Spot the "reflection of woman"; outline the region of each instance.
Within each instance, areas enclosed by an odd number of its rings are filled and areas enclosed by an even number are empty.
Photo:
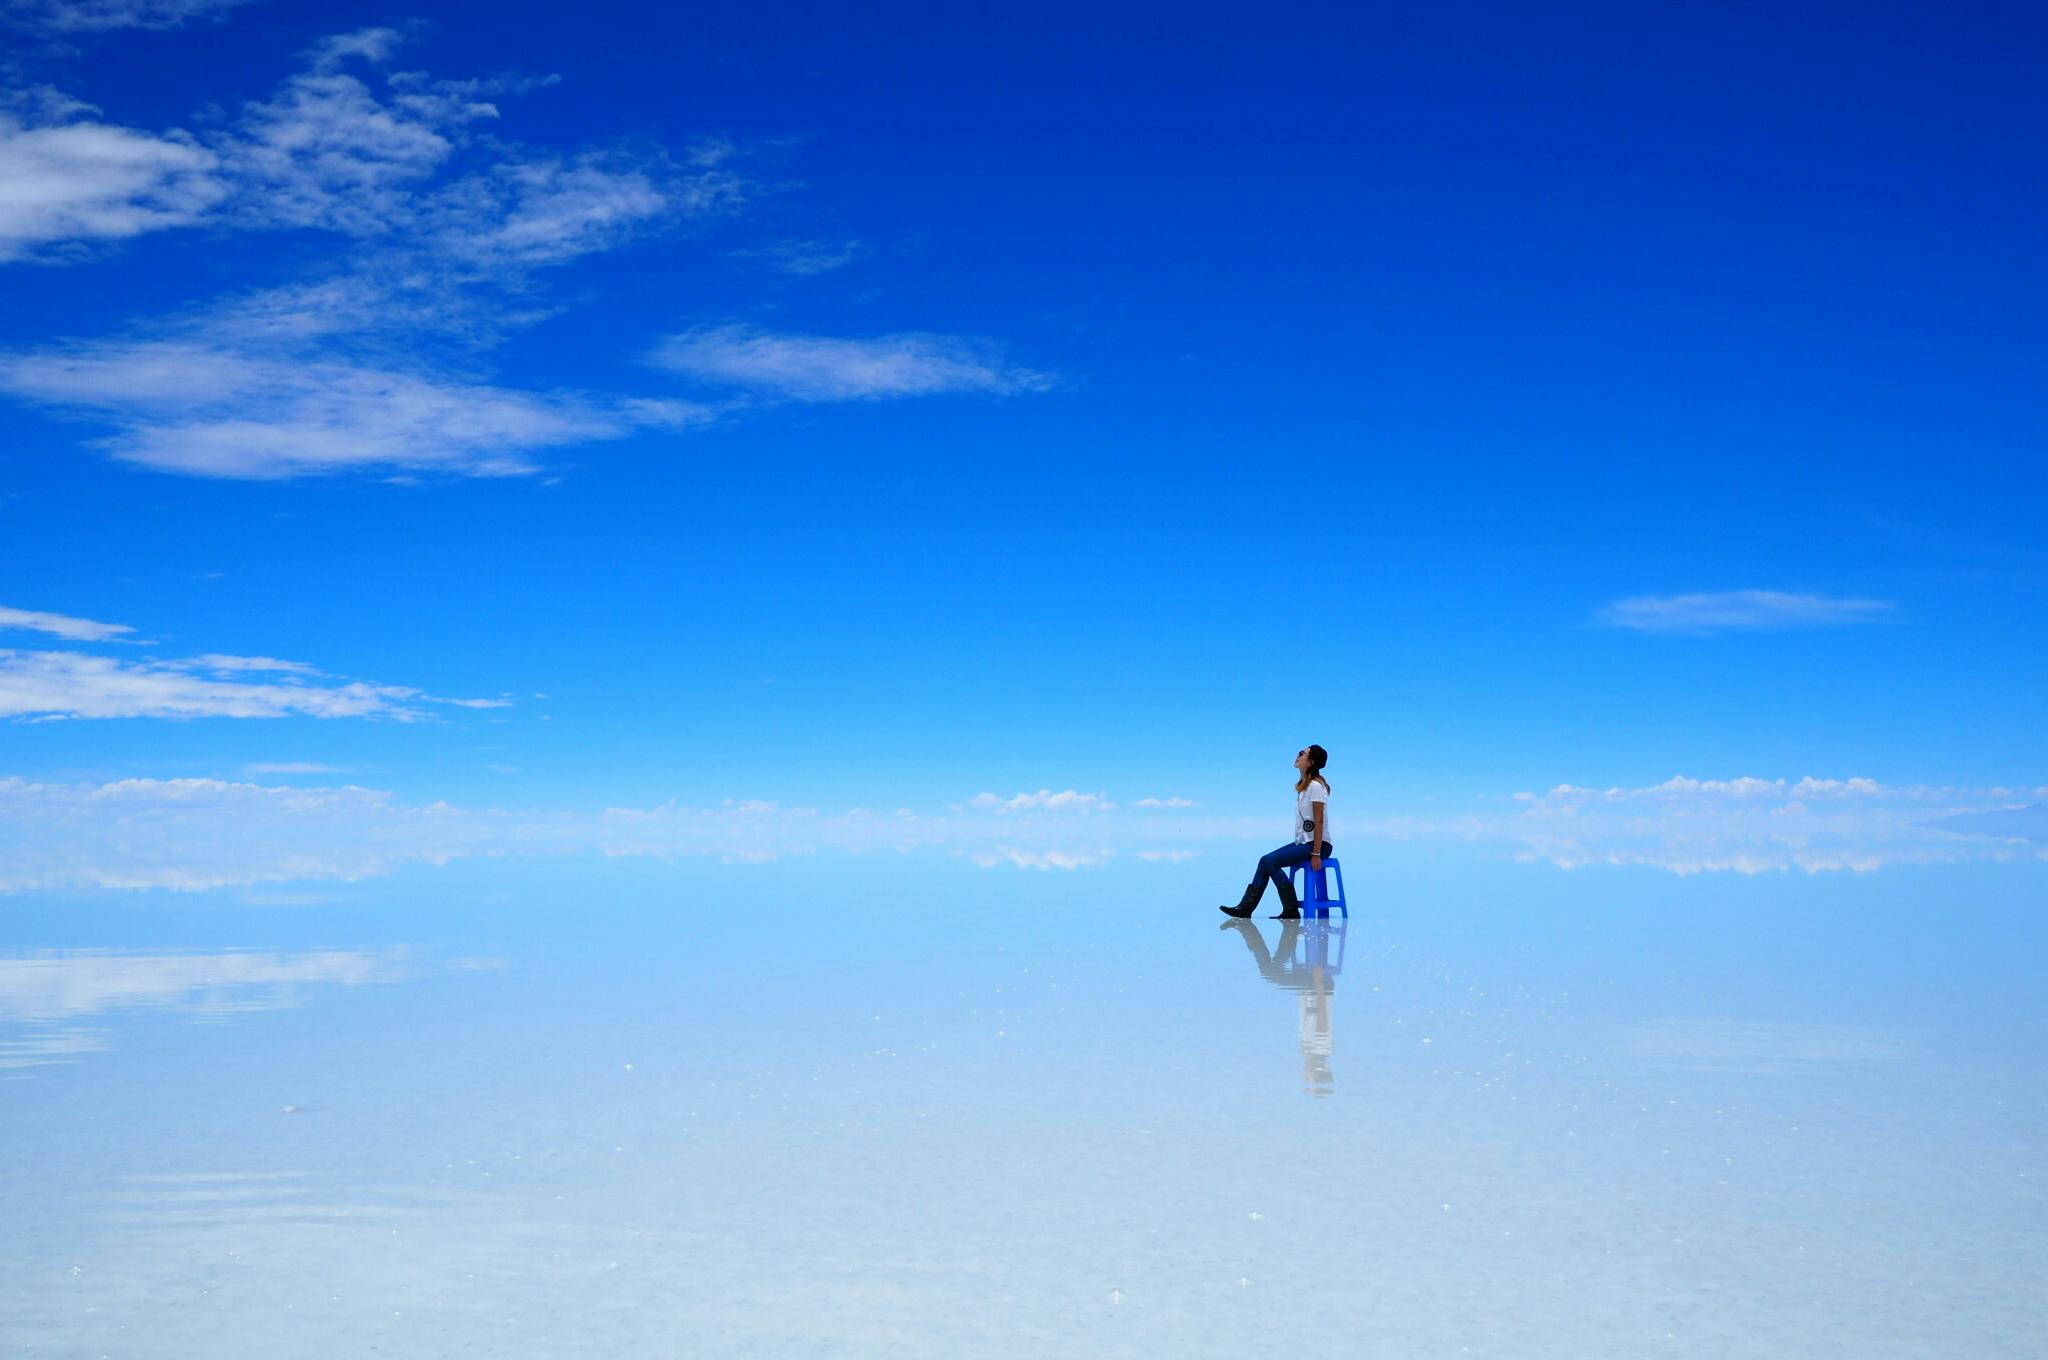
[[[1310,1094],[1325,1096],[1334,1089],[1332,1009],[1335,973],[1328,965],[1327,950],[1330,927],[1312,923],[1308,960],[1298,963],[1294,957],[1302,928],[1291,920],[1284,924],[1276,952],[1268,948],[1259,928],[1242,919],[1223,923],[1221,929],[1237,931],[1251,953],[1262,977],[1272,984],[1295,993],[1299,1012],[1299,1030],[1305,1085]]]
[[[1321,871],[1323,857],[1334,849],[1327,840],[1326,807],[1330,790],[1321,773],[1328,759],[1325,749],[1311,743],[1296,756],[1295,766],[1301,775],[1295,787],[1297,796],[1294,841],[1260,858],[1255,875],[1237,906],[1221,906],[1223,913],[1242,918],[1254,913],[1269,879],[1279,891],[1282,910],[1274,919],[1295,920],[1301,917],[1289,870],[1306,862],[1312,871]]]

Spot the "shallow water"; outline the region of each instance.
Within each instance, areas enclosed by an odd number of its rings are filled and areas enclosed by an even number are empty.
[[[42,1356],[923,1355],[2025,1356],[2048,1331],[2042,871],[2027,865],[1697,879],[1433,859],[1349,863],[1355,914],[1328,927],[1230,926],[1213,910],[1243,879],[1219,858],[1046,874],[917,857],[822,855],[799,862],[688,868],[629,861],[490,861],[290,893],[13,898],[0,939],[0,1353]]]

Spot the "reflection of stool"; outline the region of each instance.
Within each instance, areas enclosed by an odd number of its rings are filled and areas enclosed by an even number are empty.
[[[1290,881],[1294,882],[1297,875],[1306,875],[1306,892],[1298,881],[1294,883],[1304,916],[1327,917],[1333,905],[1348,921],[1348,907],[1345,902],[1341,867],[1337,858],[1324,856],[1322,872],[1313,871],[1307,862],[1289,867]],[[1329,878],[1333,873],[1336,881],[1336,895],[1332,897],[1329,891]]]
[[[1344,945],[1348,925],[1328,925],[1319,923],[1305,928],[1302,967],[1312,971],[1319,969],[1332,978],[1340,973],[1343,965]],[[1333,937],[1336,943],[1335,960],[1331,959],[1330,943]]]

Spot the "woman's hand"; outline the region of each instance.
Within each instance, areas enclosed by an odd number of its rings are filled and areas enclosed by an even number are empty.
[[[1310,866],[1313,871],[1320,873],[1322,870],[1322,856],[1319,854],[1312,854],[1310,861]]]

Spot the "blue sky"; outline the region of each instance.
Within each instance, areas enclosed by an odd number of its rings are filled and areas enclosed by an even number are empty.
[[[1283,819],[1291,752],[1319,740],[1355,815],[1425,818],[1559,786],[1646,791],[1668,780],[1869,781],[1958,811],[2044,798],[2042,446],[2043,24],[2014,10],[1857,7],[1687,16],[1611,7],[1194,15],[1092,6],[997,15],[946,9],[533,10],[47,0],[11,7],[0,131],[0,755],[18,827],[117,780],[372,788],[407,807],[580,811],[745,805],[956,812],[981,794],[1181,800],[1211,819]]]

